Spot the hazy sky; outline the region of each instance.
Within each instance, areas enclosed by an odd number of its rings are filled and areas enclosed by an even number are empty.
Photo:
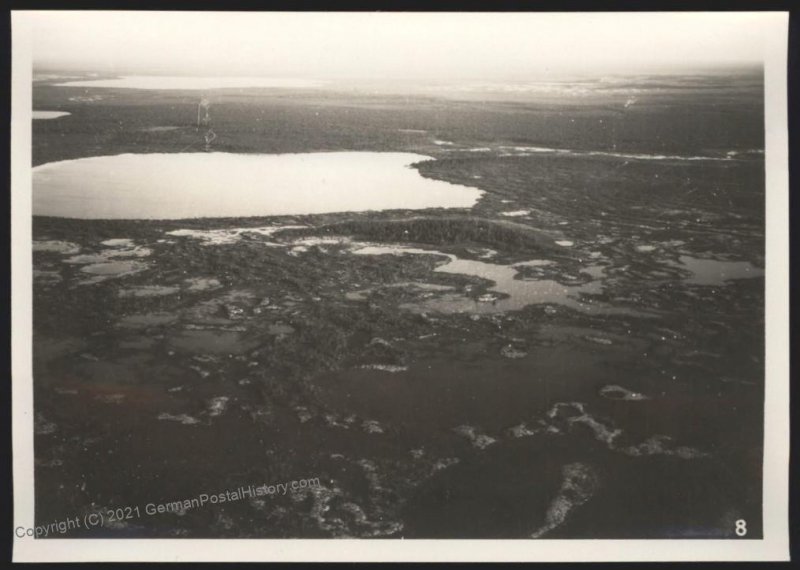
[[[579,14],[361,13],[35,12],[34,16],[34,68],[59,68],[107,73],[234,75],[265,75],[297,77],[423,78],[427,79],[515,77],[523,74],[640,71],[760,63],[766,15],[757,13],[585,13]]]

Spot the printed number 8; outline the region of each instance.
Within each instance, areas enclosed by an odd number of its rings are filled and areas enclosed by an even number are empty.
[[[740,519],[735,522],[735,531],[736,535],[742,537],[747,534],[746,522],[744,519]]]

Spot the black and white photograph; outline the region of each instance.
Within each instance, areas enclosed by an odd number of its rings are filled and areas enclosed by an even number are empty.
[[[13,102],[12,122],[14,550],[16,560],[248,560],[644,559],[786,559],[788,466],[788,220],[785,12],[192,12],[112,11],[16,11],[12,14]]]

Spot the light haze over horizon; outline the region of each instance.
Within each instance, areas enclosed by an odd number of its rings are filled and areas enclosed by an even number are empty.
[[[333,79],[337,78],[446,80],[465,79],[499,79],[543,75],[645,73],[760,66],[769,14],[751,13],[384,13],[112,12],[25,12],[33,23],[33,64],[36,71],[51,70],[94,72],[104,74],[239,76],[264,76]]]

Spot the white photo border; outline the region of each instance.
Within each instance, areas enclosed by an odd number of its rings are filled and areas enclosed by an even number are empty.
[[[766,205],[765,346],[765,404],[763,486],[763,539],[559,540],[512,540],[286,539],[38,539],[13,537],[13,562],[278,561],[423,561],[778,561],[789,561],[789,535],[788,514],[790,413],[789,408],[789,212],[787,78],[788,12],[747,12],[768,29],[764,49]],[[35,11],[12,11],[11,219],[12,241],[12,436],[15,528],[33,526],[34,510],[31,197],[32,21]]]

